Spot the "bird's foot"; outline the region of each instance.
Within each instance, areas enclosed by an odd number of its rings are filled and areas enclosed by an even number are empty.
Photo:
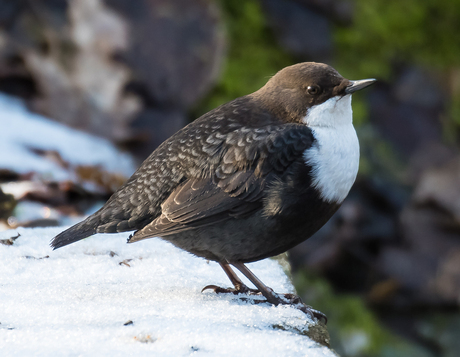
[[[259,303],[268,302],[276,306],[281,304],[282,305],[289,305],[298,309],[308,315],[311,319],[315,318],[321,321],[325,324],[327,324],[327,318],[325,314],[315,309],[308,305],[304,304],[300,297],[296,295],[292,294],[278,294],[273,292],[273,290],[267,287],[270,293],[270,298],[267,298],[267,301],[259,301],[255,303]],[[258,290],[249,288],[243,284],[239,284],[233,288],[224,288],[214,285],[208,285],[203,288],[202,292],[209,289],[213,291],[218,294],[227,293],[231,293],[235,295],[241,294],[254,295],[262,295],[262,292]]]
[[[294,307],[300,310],[306,314],[312,319],[316,318],[320,321],[323,321],[326,325],[327,319],[326,315],[319,311],[303,303],[300,297],[293,294],[279,294],[275,293],[272,289],[261,282],[243,263],[239,262],[232,262],[230,263],[243,273],[259,290],[261,294],[265,297],[267,302],[272,304],[276,306],[281,304],[282,305],[289,305]],[[223,265],[224,270],[226,271],[227,266]],[[235,287],[237,285],[234,283]]]
[[[214,292],[218,294],[227,293],[231,293],[235,295],[241,294],[256,295],[261,294],[260,290],[252,289],[243,284],[238,284],[233,288],[224,288],[214,285],[208,285],[203,288],[201,292],[205,292],[204,291],[209,289],[214,291]]]
[[[325,324],[327,324],[327,316],[323,313],[318,310],[312,308],[311,306],[304,304],[300,297],[296,295],[292,294],[279,294],[273,293],[273,297],[276,301],[268,301],[275,305],[280,305],[278,304],[286,305],[290,305],[298,309],[306,314],[311,318],[315,318],[321,321]]]

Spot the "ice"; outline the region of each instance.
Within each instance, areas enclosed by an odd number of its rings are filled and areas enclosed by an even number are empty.
[[[43,179],[59,181],[71,179],[72,171],[64,168],[59,163],[36,154],[33,149],[58,152],[64,161],[72,165],[82,165],[99,166],[108,171],[121,174],[128,177],[135,171],[135,164],[129,155],[118,150],[109,141],[71,128],[28,111],[21,101],[5,95],[0,94],[0,169],[7,169],[21,174],[31,172],[39,173]]]
[[[333,352],[297,332],[309,330],[313,323],[301,311],[285,306],[275,307],[265,303],[257,304],[229,294],[201,293],[203,286],[210,284],[228,287],[230,282],[218,264],[195,257],[160,239],[149,239],[133,244],[125,244],[128,233],[94,236],[55,251],[49,247],[49,240],[64,228],[22,228],[0,232],[0,240],[21,235],[11,246],[0,244],[0,356],[207,356],[336,356]],[[278,292],[292,292],[294,288],[276,260],[268,259],[247,265],[261,280]],[[128,321],[134,322],[125,326]]]

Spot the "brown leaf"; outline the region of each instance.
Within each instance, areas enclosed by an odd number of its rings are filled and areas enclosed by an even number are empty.
[[[126,259],[124,260],[120,262],[119,261],[119,265],[124,265],[128,267],[131,267],[128,263],[134,259]]]
[[[20,237],[20,236],[19,232],[18,235],[13,237],[7,238],[9,239],[4,239],[0,240],[0,244],[7,245],[13,245],[15,240]]]

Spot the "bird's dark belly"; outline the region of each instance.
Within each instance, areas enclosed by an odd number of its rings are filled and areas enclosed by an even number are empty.
[[[336,211],[340,205],[324,202],[312,188],[302,193],[294,192],[290,198],[284,191],[283,199],[288,202],[281,205],[279,212],[274,212],[270,215],[267,209],[258,211],[246,219],[230,219],[221,223],[184,232],[165,237],[165,239],[177,246],[194,254],[211,260],[233,262],[231,261],[252,262],[282,253],[310,237],[325,224]],[[267,200],[265,208],[270,206],[270,200]]]

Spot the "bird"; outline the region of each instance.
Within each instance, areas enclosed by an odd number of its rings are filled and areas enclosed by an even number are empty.
[[[50,244],[54,250],[98,233],[135,232],[128,237],[128,244],[149,238],[158,237],[196,256],[219,263],[235,288],[224,289],[211,284],[202,289],[212,289],[217,293],[262,294],[268,303],[275,305],[291,305],[301,310],[310,317],[328,321],[324,314],[303,303],[297,295],[276,293],[253,274],[245,264],[281,254],[309,238],[327,222],[342,204],[356,179],[359,163],[359,142],[353,125],[351,99],[352,94],[374,83],[376,79],[350,80],[343,77],[332,67],[324,63],[304,62],[283,68],[269,79],[263,87],[253,93],[237,98],[206,113],[177,132],[155,149],[132,176],[112,195],[101,209],[53,238]],[[257,289],[250,289],[239,278],[232,266],[249,279]]]

